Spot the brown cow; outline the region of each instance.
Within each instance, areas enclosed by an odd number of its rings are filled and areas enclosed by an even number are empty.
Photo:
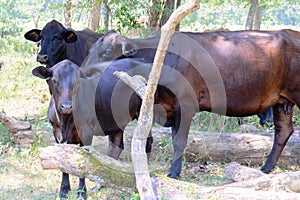
[[[299,76],[300,72],[300,33],[292,30],[282,30],[278,31],[246,31],[194,33],[174,33],[166,55],[164,64],[176,70],[183,75],[189,84],[184,86],[179,84],[176,78],[169,76],[168,80],[172,80],[177,89],[183,92],[179,94],[182,104],[178,105],[172,96],[166,95],[161,100],[162,109],[167,117],[165,125],[172,127],[173,133],[174,157],[169,174],[170,177],[177,178],[180,174],[183,151],[185,146],[190,122],[195,112],[202,111],[207,111],[234,117],[255,115],[273,107],[275,130],[275,137],[272,150],[265,164],[262,168],[263,172],[268,173],[274,168],[286,143],[293,132],[292,115],[294,105],[300,106]],[[159,40],[157,34],[147,39],[129,39],[121,36],[111,30],[96,42],[91,49],[89,55],[81,67],[86,68],[100,62],[128,57],[133,58],[142,58],[152,64]],[[194,93],[186,94],[182,97],[188,85],[193,88]]]

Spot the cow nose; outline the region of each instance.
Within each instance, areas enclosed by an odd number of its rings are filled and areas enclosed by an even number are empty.
[[[72,110],[72,105],[70,104],[62,104],[60,105],[61,113],[64,114],[71,114]]]
[[[37,61],[41,63],[44,63],[48,61],[48,56],[44,54],[45,55],[42,55],[38,54],[37,57]]]

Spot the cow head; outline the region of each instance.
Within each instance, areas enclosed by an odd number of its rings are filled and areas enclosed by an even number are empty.
[[[127,57],[134,56],[137,52],[137,47],[131,40],[121,36],[113,30],[109,30],[104,36],[100,37],[96,43],[94,43],[90,50],[88,57],[85,60],[82,66],[89,65],[105,61],[115,60],[122,57]]]
[[[25,33],[24,37],[28,40],[35,42],[40,42],[38,43],[41,47],[41,49],[37,56],[37,61],[50,67],[61,61],[66,58],[67,52],[67,44],[75,42],[77,40],[77,36],[74,31],[66,29],[63,25],[55,20],[50,21],[52,22],[47,23],[45,27],[41,30],[37,29],[33,29]]]
[[[65,60],[58,63],[51,68],[47,68],[42,66],[37,67],[33,69],[32,74],[42,79],[46,79],[49,86],[50,91],[54,100],[56,109],[59,116],[70,115],[72,111],[72,93],[73,87],[76,81],[77,73],[79,67],[69,60]]]

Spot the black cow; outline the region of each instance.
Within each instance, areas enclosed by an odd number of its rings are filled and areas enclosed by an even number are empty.
[[[189,124],[192,116],[198,111],[207,111],[234,117],[250,116],[261,113],[273,106],[275,137],[273,147],[266,163],[262,168],[263,172],[268,173],[274,168],[286,143],[293,132],[292,117],[292,109],[295,104],[299,107],[299,80],[298,76],[300,72],[300,33],[292,30],[280,30],[278,31],[225,31],[201,33],[180,33],[176,32],[173,36],[167,51],[164,64],[180,72],[187,79],[194,91],[195,100],[189,103],[184,103],[185,107],[180,107],[181,111],[177,110],[177,105],[172,104],[172,97],[163,105],[164,111],[171,118],[166,122],[173,130],[174,157],[169,176],[175,178],[180,175],[182,156],[186,142]],[[153,34],[151,38],[143,39],[129,39],[121,36],[111,30],[96,42],[91,49],[89,55],[82,65],[83,69],[103,61],[119,59],[126,57],[133,58],[143,58],[146,62],[153,63],[160,36],[159,34]],[[179,89],[184,90],[183,86],[177,83],[175,78],[173,82]],[[182,123],[182,119],[185,119],[183,129],[179,129]],[[184,118],[177,113],[185,114]]]
[[[35,42],[39,42],[41,49],[37,56],[37,61],[50,67],[63,60],[68,59],[80,66],[81,64],[88,54],[90,48],[95,41],[102,35],[94,32],[88,29],[85,29],[81,31],[76,31],[72,29],[66,29],[62,24],[55,20],[50,21],[52,22],[48,22],[42,30],[38,29],[33,29],[25,33],[24,37],[28,40]]]
[[[40,51],[37,55],[37,61],[45,65],[49,68],[53,66],[57,63],[65,59],[68,59],[80,66],[83,61],[88,54],[90,48],[95,41],[102,35],[94,32],[88,29],[85,29],[81,31],[76,31],[72,29],[66,29],[62,24],[55,20],[50,21],[52,22],[48,22],[42,30],[37,29],[33,29],[25,33],[24,37],[28,40],[38,42],[41,47]],[[54,103],[54,99],[51,97],[49,106],[48,111],[48,118],[53,127],[53,132],[55,139],[57,143],[67,142],[73,144],[78,144],[78,141],[66,140],[65,136],[66,134],[62,133],[63,125],[61,119],[58,119]],[[65,198],[70,188],[69,175],[63,172],[63,176],[61,184],[60,195],[61,198]],[[80,179],[79,184],[78,191],[85,191],[81,189],[85,186],[84,179]],[[85,193],[81,195],[85,197]],[[52,93],[51,89],[49,93]]]

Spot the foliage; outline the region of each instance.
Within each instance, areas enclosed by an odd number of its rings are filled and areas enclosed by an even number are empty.
[[[147,5],[142,2],[137,0],[129,1],[124,1],[114,0],[110,2],[110,6],[112,13],[112,18],[114,19],[115,23],[115,29],[122,34],[124,34],[130,29],[137,28],[141,27],[140,26],[137,21],[137,19],[141,17],[144,13],[144,11],[147,6]],[[132,12],[135,11],[137,12]]]
[[[11,142],[11,136],[7,129],[0,123],[0,145],[3,145],[9,142]]]
[[[201,2],[200,10],[184,18],[181,23],[181,30],[191,31],[197,31],[212,30],[220,28],[227,28],[231,30],[236,30],[245,29],[245,24],[247,17],[249,6],[249,1],[247,0],[224,1],[218,0],[208,1],[206,0]],[[299,1],[297,4],[295,0],[265,0],[261,6],[263,6],[263,13],[262,20],[261,29],[274,29],[274,24],[280,28],[284,26],[289,27],[298,25],[300,20],[300,16],[296,13],[300,8]]]

